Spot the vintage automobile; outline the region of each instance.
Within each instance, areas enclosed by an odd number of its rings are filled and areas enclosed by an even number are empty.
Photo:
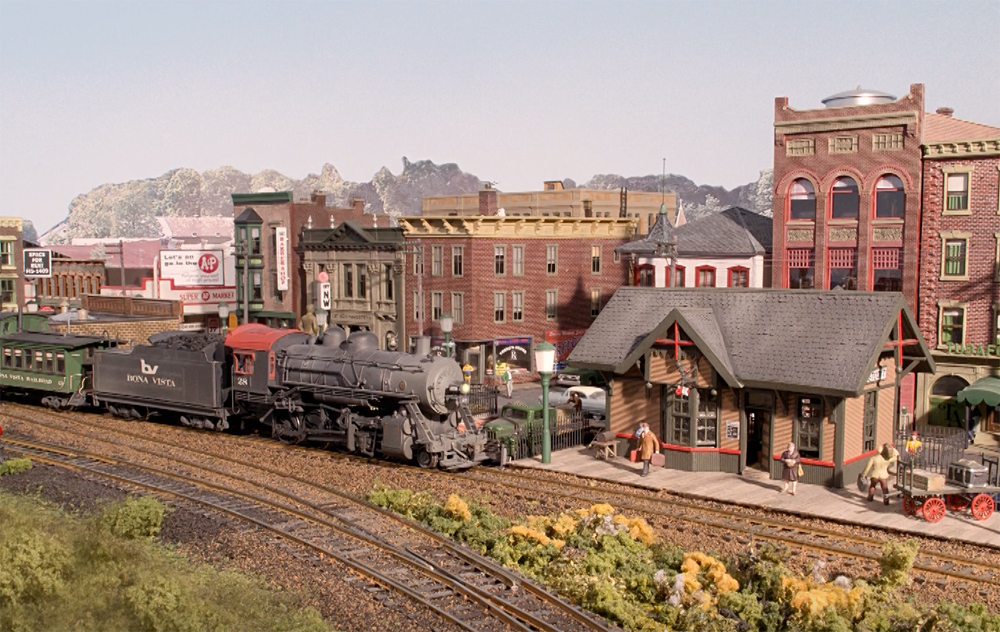
[[[592,370],[567,367],[557,372],[554,377],[554,381],[556,385],[569,387],[576,386],[596,386],[603,387],[607,384],[606,380],[601,372]]]
[[[582,403],[582,411],[584,415],[596,419],[601,419],[605,418],[606,412],[606,405],[607,395],[604,389],[594,386],[573,386],[562,392],[550,392],[549,397],[550,405],[556,406],[568,403],[573,392],[580,396]],[[538,401],[541,402],[541,396]]]

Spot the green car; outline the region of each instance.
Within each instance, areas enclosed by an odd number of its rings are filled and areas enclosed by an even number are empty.
[[[541,404],[510,403],[503,406],[499,418],[489,422],[484,426],[491,440],[496,441],[500,447],[500,461],[503,466],[507,459],[518,459],[540,454],[543,423]],[[563,436],[575,432],[579,434],[578,440],[582,442],[589,431],[589,422],[573,424],[572,408],[568,406],[549,406],[549,422],[554,441],[557,436]]]

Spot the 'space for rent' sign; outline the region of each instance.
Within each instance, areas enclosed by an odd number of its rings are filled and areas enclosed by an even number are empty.
[[[27,278],[48,278],[52,276],[52,251],[45,249],[27,248],[23,250],[24,258],[24,276]]]

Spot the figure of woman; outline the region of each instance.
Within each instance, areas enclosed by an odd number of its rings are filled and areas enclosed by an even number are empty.
[[[789,443],[785,452],[781,453],[783,486],[779,493],[782,493],[789,490],[789,483],[791,486],[790,494],[795,495],[799,476],[799,469],[801,462],[801,457],[794,443]]]

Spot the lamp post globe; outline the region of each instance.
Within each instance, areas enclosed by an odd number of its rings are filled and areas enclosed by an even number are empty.
[[[544,341],[535,345],[534,356],[536,369],[541,377],[542,391],[542,417],[543,421],[542,436],[542,463],[547,464],[551,462],[551,440],[549,414],[549,381],[554,368],[556,349],[551,343]]]
[[[218,305],[218,313],[220,320],[220,329],[223,334],[227,333],[226,332],[229,313],[229,308],[228,304],[224,302],[220,302]]]
[[[454,323],[453,318],[450,314],[446,313],[441,315],[440,320],[440,325],[445,337],[445,345],[446,357],[451,357],[451,348],[450,337]]]

